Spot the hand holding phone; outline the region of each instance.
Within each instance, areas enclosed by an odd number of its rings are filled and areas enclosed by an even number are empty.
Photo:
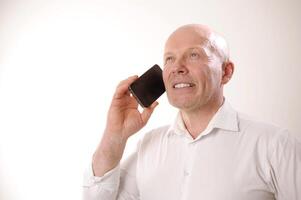
[[[157,65],[155,65],[149,69],[134,82],[129,86],[129,89],[132,94],[136,99],[141,106],[144,107],[148,107],[155,101],[165,92],[165,88],[162,76],[162,72],[161,68]]]

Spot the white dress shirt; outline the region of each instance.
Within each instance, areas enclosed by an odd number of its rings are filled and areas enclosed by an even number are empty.
[[[213,117],[205,130],[195,139],[190,136],[184,125],[180,113],[172,125],[158,128],[146,134],[139,144],[136,152],[124,162],[101,177],[95,177],[91,168],[85,173],[83,200],[207,200],[301,200],[301,145],[285,130],[265,123],[254,121],[232,109],[226,101]]]

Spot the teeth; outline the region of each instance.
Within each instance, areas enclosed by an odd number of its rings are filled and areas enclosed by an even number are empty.
[[[173,87],[176,88],[181,88],[190,87],[191,85],[187,83],[181,83],[177,84]]]

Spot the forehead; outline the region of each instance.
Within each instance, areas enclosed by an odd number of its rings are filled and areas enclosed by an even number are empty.
[[[203,47],[208,44],[209,39],[208,41],[209,34],[201,30],[193,29],[182,29],[175,31],[168,39],[165,45],[164,53],[178,51],[186,49],[193,47]]]

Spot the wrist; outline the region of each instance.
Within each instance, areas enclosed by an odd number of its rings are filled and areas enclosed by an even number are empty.
[[[92,159],[92,163],[93,171],[95,176],[101,176],[118,165],[122,157],[125,147],[126,143],[127,142],[123,140],[116,137],[111,137],[110,135],[108,136],[103,136],[103,139],[94,153]]]
[[[121,145],[126,144],[126,143],[128,139],[129,138],[125,136],[122,132],[116,131],[110,131],[106,129],[103,133],[102,140],[102,141],[106,141],[106,143],[109,143],[113,145],[119,145],[117,146]]]

